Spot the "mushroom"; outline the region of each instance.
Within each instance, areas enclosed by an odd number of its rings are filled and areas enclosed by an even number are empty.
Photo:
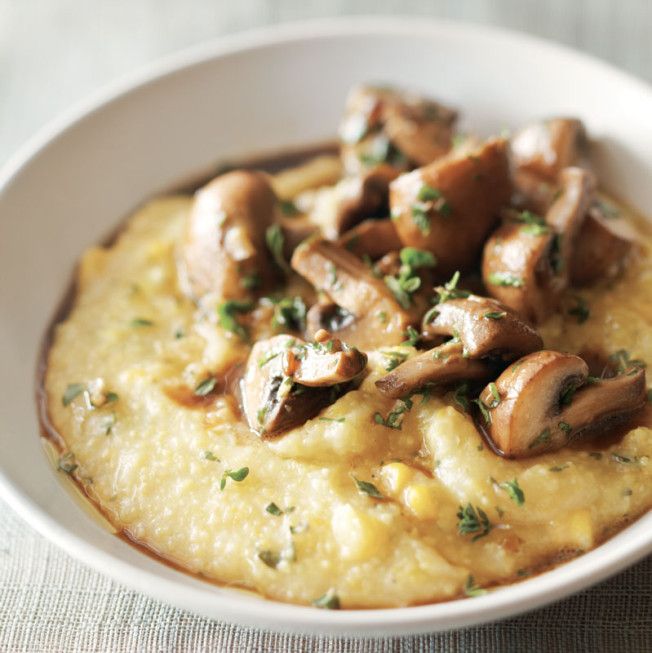
[[[571,263],[570,276],[573,285],[582,286],[590,285],[601,278],[612,277],[618,274],[626,257],[631,250],[636,239],[636,233],[632,226],[620,216],[607,216],[603,203],[597,202],[590,208],[578,235]]]
[[[509,458],[521,458],[559,449],[568,443],[618,420],[626,418],[643,407],[646,401],[645,369],[632,368],[622,375],[607,379],[593,379],[588,383],[588,366],[580,356],[552,351],[543,350],[525,356],[504,371],[495,382],[488,385],[480,395],[485,430],[498,452]]]
[[[585,131],[582,122],[573,118],[559,117],[527,125],[516,132],[510,140],[510,146],[512,159],[515,169],[519,172],[525,172],[536,177],[555,182],[560,172],[565,168],[577,164],[581,147],[585,139]]]
[[[512,359],[537,350],[543,346],[543,341],[535,329],[514,311],[496,300],[475,295],[464,298],[451,299],[439,304],[428,313],[423,325],[423,332],[431,336],[456,336],[461,341],[466,355],[472,359],[500,355],[505,358]]]
[[[367,357],[355,349],[351,348],[322,331],[317,342],[311,343],[286,335],[280,335],[256,343],[251,351],[242,383],[243,408],[250,427],[262,435],[269,437],[277,435],[304,422],[318,413],[322,408],[336,400],[345,391],[349,383],[361,374],[366,365]]]
[[[357,226],[343,234],[337,242],[342,247],[350,251],[359,257],[367,256],[373,260],[380,258],[389,252],[399,250],[402,246],[393,222],[389,220],[366,220]]]
[[[435,102],[407,93],[388,88],[380,88],[368,86],[358,86],[351,91],[346,102],[345,114],[339,129],[342,157],[346,173],[356,175],[366,169],[385,163],[400,171],[408,169],[413,165],[425,165],[448,152],[452,145],[453,127],[458,115],[455,111]]]
[[[315,303],[308,311],[306,317],[306,330],[308,335],[312,337],[320,330],[323,329],[328,331],[341,333],[355,321],[355,316],[335,303],[328,301]]]
[[[494,232],[485,244],[482,267],[483,280],[490,295],[507,305],[527,319],[536,323],[544,321],[558,306],[560,294],[568,287],[570,269],[577,236],[594,193],[595,181],[591,172],[578,168],[566,168],[559,177],[562,183],[561,191],[543,219],[528,212],[516,213],[516,221],[507,222]]]
[[[488,361],[471,359],[464,354],[462,342],[450,341],[432,349],[419,353],[402,363],[395,369],[380,379],[376,381],[375,385],[384,396],[391,398],[397,398],[406,396],[426,386],[433,385],[447,385],[459,381],[484,380],[490,377],[495,370]]]
[[[497,222],[499,209],[509,201],[511,189],[506,143],[503,139],[491,139],[473,151],[462,153],[456,152],[427,166],[402,175],[390,184],[390,201],[391,213],[399,236],[403,244],[430,251],[438,258],[438,271],[447,276],[456,270],[469,268],[475,261],[487,236]]]
[[[374,276],[368,267],[352,253],[331,242],[321,239],[316,239],[303,244],[294,252],[291,266],[317,289],[323,291],[333,302],[353,315],[356,320],[337,334],[352,344],[367,349],[400,344],[408,327],[415,323],[425,309],[425,301],[413,302],[408,294],[406,307],[402,306],[386,284]]]
[[[265,243],[265,232],[276,216],[277,200],[266,176],[258,172],[239,170],[219,176],[197,192],[191,211],[188,216],[183,241],[181,245],[179,266],[180,278],[188,293],[196,299],[209,294],[221,300],[250,298],[252,284],[242,280],[255,280],[255,286],[265,290],[275,282],[275,274]]]

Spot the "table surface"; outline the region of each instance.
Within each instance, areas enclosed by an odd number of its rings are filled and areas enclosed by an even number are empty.
[[[209,38],[257,26],[325,16],[365,14],[418,14],[460,19],[518,29],[577,47],[652,81],[652,2],[645,0],[385,0],[240,0],[233,2],[210,0],[0,0],[0,165],[32,133],[70,105],[107,83],[158,57]],[[186,651],[205,650],[271,651],[647,651],[652,650],[652,557],[610,580],[553,606],[496,624],[442,634],[373,641],[279,635],[207,620],[149,599],[124,588],[77,563],[33,531],[0,500],[0,651]]]

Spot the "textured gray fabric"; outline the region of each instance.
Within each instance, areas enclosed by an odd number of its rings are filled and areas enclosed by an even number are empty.
[[[0,0],[0,164],[32,132],[70,104],[103,84],[156,57],[223,33],[289,20],[344,14],[418,14],[457,18],[520,29],[584,49],[652,81],[652,3],[648,0],[439,0],[197,0]],[[652,651],[652,557],[606,583],[555,605],[518,618],[486,626],[437,635],[373,641],[279,635],[213,622],[153,601],[114,583],[69,558],[25,525],[0,500],[0,653],[51,651],[289,651],[352,652],[499,651]]]

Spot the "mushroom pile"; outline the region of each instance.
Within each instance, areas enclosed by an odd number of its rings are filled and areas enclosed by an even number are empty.
[[[569,289],[619,275],[634,244],[633,230],[598,196],[596,179],[588,164],[585,129],[578,119],[558,118],[528,125],[511,136],[481,139],[456,132],[457,112],[437,102],[393,89],[362,86],[351,91],[339,131],[343,176],[336,185],[318,191],[292,211],[274,194],[272,177],[245,169],[222,175],[197,192],[178,257],[181,288],[203,307],[218,305],[223,327],[251,345],[241,386],[243,411],[251,429],[263,437],[276,437],[306,421],[360,383],[366,373],[368,353],[382,348],[412,345],[391,370],[374,383],[379,396],[405,400],[415,393],[435,389],[469,393],[464,403],[497,454],[519,458],[554,450],[631,416],[646,404],[645,368],[638,360],[601,377],[590,376],[587,362],[575,354],[546,350],[536,326],[558,312]],[[291,289],[299,295],[282,296]]]

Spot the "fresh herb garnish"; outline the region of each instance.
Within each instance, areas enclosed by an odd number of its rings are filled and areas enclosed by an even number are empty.
[[[455,390],[453,396],[454,401],[461,407],[464,412],[468,412],[470,405],[468,396],[469,384],[465,382],[459,385]]]
[[[382,355],[387,359],[387,362],[384,369],[388,372],[392,371],[406,360],[408,356],[408,352],[385,351],[381,351]]]
[[[119,399],[119,395],[115,392],[111,391],[107,393],[106,393],[105,397],[106,403],[113,403],[118,401]]]
[[[216,462],[220,462],[219,458],[218,458],[214,455],[212,451],[208,450],[207,449],[204,453],[204,459],[209,461]]]
[[[337,595],[334,589],[330,588],[325,594],[311,602],[316,607],[323,609],[340,609],[341,606],[339,597]]]
[[[217,381],[214,376],[209,376],[198,383],[194,390],[193,395],[200,397],[204,397],[210,394],[214,389],[216,385]]]
[[[361,480],[354,476],[353,477],[359,491],[370,496],[371,497],[380,499],[385,498],[375,485],[369,482]]]
[[[575,306],[574,306],[568,310],[568,314],[576,317],[578,323],[581,324],[585,322],[589,318],[590,314],[590,310],[587,303],[585,299],[578,295],[574,297],[575,302]]]
[[[530,444],[527,449],[532,449],[540,446],[545,444],[549,442],[551,438],[551,433],[550,428],[545,428]]]
[[[136,317],[130,321],[130,326],[138,328],[139,327],[149,327],[154,325],[154,322],[148,319],[140,317]]]
[[[524,233],[534,236],[540,236],[549,233],[550,229],[543,218],[527,210],[517,213],[516,221],[523,223],[521,230]]]
[[[476,404],[482,416],[484,421],[487,426],[491,425],[492,422],[491,415],[488,409],[489,408],[483,401],[479,398],[472,400],[472,403]]]
[[[240,281],[242,287],[248,290],[254,290],[260,287],[261,283],[261,276],[256,272],[252,272],[254,273],[247,274],[242,277]]]
[[[408,326],[407,331],[403,334],[406,340],[400,344],[404,345],[408,345],[414,347],[420,342],[421,336],[419,332],[411,326]]]
[[[627,350],[621,349],[609,356],[609,360],[615,365],[618,373],[622,374],[632,369],[642,369],[646,367],[646,363],[640,359],[632,359],[630,354]]]
[[[483,316],[484,319],[496,320],[500,320],[504,318],[507,314],[505,311],[493,311],[491,312],[486,312]]]
[[[266,230],[265,237],[267,246],[277,266],[287,275],[291,274],[291,270],[283,254],[284,246],[284,235],[281,226],[278,224],[273,224]]]
[[[474,542],[490,533],[492,525],[486,513],[480,508],[469,503],[464,507],[460,505],[457,513],[458,523],[458,532],[463,535],[476,533],[470,541]]]
[[[334,423],[342,423],[346,421],[346,417],[335,418],[323,417],[319,417],[318,420],[320,421]]]
[[[236,482],[242,482],[248,476],[249,472],[249,467],[244,467],[237,470],[226,470],[223,474],[220,484],[220,490],[223,491],[229,478]]]
[[[493,272],[488,275],[488,281],[493,285],[499,286],[522,287],[524,286],[524,282],[522,278],[507,272]]]
[[[68,406],[74,399],[86,390],[86,385],[79,383],[74,383],[68,385],[62,397],[62,402],[64,406]]]
[[[471,574],[467,578],[464,588],[464,592],[466,596],[471,597],[476,597],[485,595],[488,591],[475,584],[474,578]]]
[[[436,266],[436,258],[431,252],[411,247],[405,247],[401,249],[399,256],[401,263],[408,266],[414,270],[420,268],[432,268]]]
[[[75,455],[71,452],[67,452],[60,457],[58,461],[58,469],[63,472],[67,474],[71,474],[79,467],[75,461]]]
[[[566,435],[567,436],[571,433],[572,429],[571,425],[566,422],[562,421],[560,421],[558,425],[558,426]]]
[[[275,516],[280,516],[284,514],[284,511],[279,508],[274,502],[270,502],[265,508],[266,512]]]
[[[269,362],[274,359],[282,353],[279,351],[272,351],[267,353],[258,360],[258,367],[261,368],[265,366]]]
[[[442,286],[435,288],[437,295],[436,303],[439,304],[443,303],[452,299],[464,298],[468,298],[471,293],[457,288],[457,284],[459,283],[460,276],[460,272],[456,271],[448,282],[447,282]],[[431,309],[426,315],[427,318],[433,309]]]
[[[227,331],[235,334],[245,341],[248,337],[247,330],[240,324],[236,318],[236,314],[243,314],[252,310],[254,306],[252,302],[247,301],[229,300],[224,302],[217,307],[218,321],[221,327]]]
[[[491,382],[488,386],[492,397],[492,402],[486,406],[490,409],[495,409],[501,402],[501,396],[499,391],[495,383]]]
[[[511,500],[515,502],[518,506],[522,506],[525,501],[525,496],[523,491],[519,485],[517,479],[513,479],[515,480],[498,483],[498,487],[506,491]]]
[[[427,214],[427,210],[423,208],[422,204],[414,204],[412,207],[412,218],[415,224],[424,236],[430,234],[431,228],[430,221]]]
[[[561,465],[553,466],[549,468],[549,471],[554,472],[560,472],[569,467],[569,465],[567,464],[563,464]]]
[[[389,412],[386,418],[383,418],[379,412],[374,413],[373,419],[377,424],[396,430],[400,430],[401,428],[404,414],[408,412],[412,408],[413,404],[412,400],[410,398],[400,399],[400,405]]]
[[[258,558],[267,566],[273,569],[277,568],[281,560],[281,556],[278,552],[270,550],[263,550],[258,553]]]
[[[638,457],[631,457],[627,456],[614,452],[610,456],[613,461],[623,464],[629,464],[633,463],[638,462]]]
[[[298,296],[292,297],[284,297],[275,304],[272,324],[275,329],[281,328],[285,330],[303,331],[305,329],[307,312],[305,304],[302,298]]]
[[[298,214],[299,210],[293,201],[289,200],[279,200],[279,207],[282,213],[287,216],[294,216]]]

